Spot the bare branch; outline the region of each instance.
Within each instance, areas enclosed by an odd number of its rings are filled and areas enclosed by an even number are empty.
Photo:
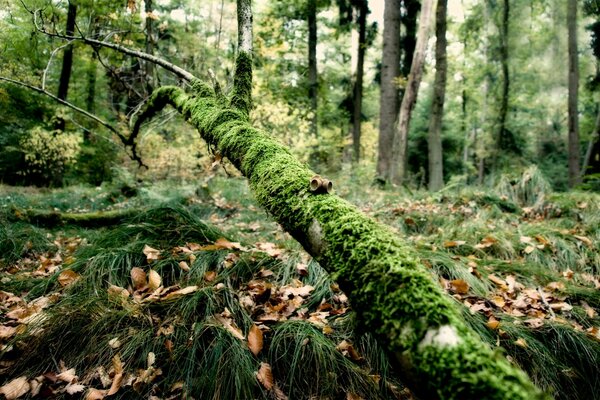
[[[41,89],[45,90],[46,84],[46,80],[47,74],[53,58],[57,52],[66,47],[67,47],[72,44],[72,41],[70,41],[65,44],[60,46],[53,50],[48,61],[45,69],[44,70],[42,78]]]
[[[39,87],[34,86],[24,82],[1,76],[0,77],[0,81],[5,81],[20,86],[24,87],[47,96],[51,98],[57,102],[74,110],[90,119],[91,119],[103,126],[115,134],[125,146],[131,147],[132,154],[129,156],[138,163],[140,167],[148,168],[143,162],[136,152],[136,144],[134,138],[130,137],[126,137],[119,132],[118,130],[108,123],[91,113],[65,100],[59,98],[53,94]]]

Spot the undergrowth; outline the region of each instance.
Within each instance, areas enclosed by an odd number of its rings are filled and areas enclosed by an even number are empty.
[[[137,196],[126,198],[110,190],[90,188],[30,193],[4,187],[0,203],[0,216],[7,216],[16,209],[55,209],[75,212],[127,208],[136,210],[134,217],[121,224],[90,230],[75,226],[43,227],[0,219],[0,258],[2,297],[11,292],[18,299],[1,309],[0,325],[20,329],[11,338],[0,340],[0,383],[25,375],[30,379],[46,374],[43,381],[56,398],[69,397],[62,379],[47,380],[73,368],[78,378],[68,384],[109,391],[120,371],[122,381],[111,399],[143,396],[228,399],[265,398],[409,398],[397,372],[369,333],[355,332],[351,305],[331,278],[253,204],[246,184],[239,180],[215,178],[201,191],[193,185],[140,187]],[[585,193],[555,194],[542,184],[533,170],[521,180],[501,179],[496,192],[459,187],[435,194],[416,192],[399,199],[398,193],[373,189],[361,194],[350,185],[337,189],[369,213],[404,236],[440,283],[463,308],[464,319],[487,342],[526,370],[536,384],[559,399],[599,399],[600,353],[599,312],[600,304],[600,202],[597,195]],[[160,287],[136,287],[131,274],[136,268],[160,276]],[[19,309],[32,310],[44,301],[42,308],[17,320],[7,315]],[[259,328],[262,342],[258,352],[249,348]],[[65,270],[72,271],[75,279],[64,284]],[[182,295],[168,295],[183,289]]]

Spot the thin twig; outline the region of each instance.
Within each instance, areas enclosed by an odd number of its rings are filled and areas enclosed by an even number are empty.
[[[47,74],[53,58],[58,51],[72,44],[72,41],[69,41],[69,42],[54,49],[50,55],[50,57],[44,70],[42,77],[41,89],[45,91],[46,85],[46,80]]]

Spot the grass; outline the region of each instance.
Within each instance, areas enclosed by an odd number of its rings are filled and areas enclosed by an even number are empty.
[[[56,208],[65,212],[135,208],[137,214],[122,224],[95,229],[74,226],[40,227],[24,223],[0,222],[0,277],[3,289],[30,302],[49,297],[52,303],[30,327],[0,352],[0,362],[15,362],[9,371],[0,372],[0,384],[23,374],[32,377],[73,367],[86,388],[103,388],[100,370],[114,380],[118,357],[130,382],[118,390],[114,398],[156,395],[222,399],[273,398],[282,392],[290,398],[344,398],[350,395],[386,399],[405,397],[399,375],[378,344],[366,332],[355,332],[352,313],[330,276],[256,206],[243,180],[215,178],[199,193],[194,185],[140,187],[137,196],[125,198],[118,189],[81,187],[48,191],[19,190],[0,186],[0,215],[15,207],[22,209]],[[523,177],[502,178],[495,194],[459,185],[437,194],[383,191],[353,182],[336,190],[406,238],[432,273],[464,309],[464,317],[482,339],[524,368],[536,383],[558,399],[600,399],[597,377],[600,373],[600,341],[587,331],[599,327],[600,291],[594,282],[600,274],[600,198],[588,193],[554,194],[545,185],[534,169]],[[148,300],[151,290],[135,291],[130,275],[133,267],[158,273],[165,288],[198,287],[184,296]],[[259,326],[265,343],[256,355],[248,347],[251,326]],[[62,258],[54,271],[36,275],[42,258],[50,260],[58,253]],[[263,362],[271,366],[274,387],[269,388],[256,377]],[[554,306],[562,302],[571,306],[554,310],[554,316],[541,301],[530,300],[540,289]],[[530,303],[522,316],[511,315],[512,305],[526,292]],[[80,276],[76,282],[63,288],[58,277],[67,268]],[[283,292],[304,287],[313,287],[307,296],[287,298]],[[130,290],[126,300],[108,292],[111,285]],[[512,291],[501,287],[491,276],[522,285]],[[159,259],[149,260],[143,251],[146,245],[158,250]],[[224,237],[233,248],[207,247]],[[47,384],[57,391],[55,398],[69,397],[55,384]],[[451,282],[465,282],[467,291],[453,289]],[[537,313],[542,325],[527,323]],[[15,325],[2,315],[0,324]],[[257,243],[271,243],[270,252]],[[508,305],[498,306],[498,297]]]

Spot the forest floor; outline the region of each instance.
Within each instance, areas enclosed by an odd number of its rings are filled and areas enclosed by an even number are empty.
[[[331,277],[255,203],[243,179],[215,177],[204,186],[160,183],[138,188],[111,186],[101,188],[79,187],[49,190],[0,186],[0,392],[7,398],[101,398],[328,399],[408,399],[413,397],[370,334],[356,331],[350,302]],[[453,186],[440,193],[389,191],[352,183],[336,191],[405,238],[438,282],[463,310],[464,317],[486,342],[527,371],[535,383],[558,399],[600,399],[600,195],[579,192],[555,194],[526,174],[519,180],[502,182],[492,191]]]

